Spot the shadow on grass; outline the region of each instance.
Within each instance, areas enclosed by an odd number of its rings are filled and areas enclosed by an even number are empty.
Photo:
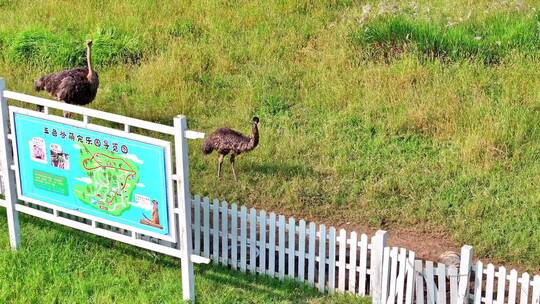
[[[297,303],[305,302],[309,299],[323,296],[315,290],[305,285],[289,280],[282,281],[262,275],[246,274],[236,271],[230,270],[222,266],[212,265],[202,265],[197,267],[201,279],[221,288],[232,290],[249,290],[250,293],[255,293],[261,299],[271,299],[274,301],[289,301]]]
[[[263,275],[244,274],[238,271],[233,271],[221,266],[211,265],[198,267],[200,274],[197,275],[200,281],[204,281],[208,284],[198,284],[200,285],[219,286],[220,290],[213,290],[208,293],[199,292],[199,298],[212,303],[216,302],[225,303],[233,302],[252,303],[310,303],[314,304],[323,303],[329,304],[370,303],[369,298],[362,298],[352,295],[346,295],[340,294],[330,295],[321,293],[314,288],[290,279],[281,280]],[[242,294],[247,291],[256,297],[247,299]],[[232,294],[232,298],[226,298]]]
[[[288,164],[258,163],[249,163],[244,166],[253,172],[265,175],[282,176],[287,178],[296,177],[320,177],[321,173],[316,171],[309,167],[302,165]]]
[[[133,258],[145,259],[154,261],[159,259],[160,264],[169,268],[179,268],[179,260],[168,256],[127,244],[121,242],[82,231],[66,226],[24,214],[19,215],[21,230],[21,247],[26,250],[26,240],[31,238],[25,234],[25,230],[33,229],[46,234],[48,230],[52,230],[47,234],[55,236],[51,240],[61,246],[67,238],[73,238],[77,240],[78,246],[82,248],[87,244],[91,243],[91,245],[96,246],[95,250],[106,249],[120,250],[125,254]],[[0,222],[7,224],[7,219],[5,209],[0,208]]]

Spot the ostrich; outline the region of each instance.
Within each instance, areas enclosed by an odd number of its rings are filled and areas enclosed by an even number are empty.
[[[235,160],[236,156],[242,153],[251,151],[259,144],[259,133],[258,129],[259,117],[253,117],[252,122],[252,133],[250,137],[245,136],[234,130],[227,128],[220,128],[216,130],[204,141],[203,148],[203,153],[206,155],[210,154],[215,149],[219,155],[218,160],[218,178],[221,178],[221,169],[224,158],[227,154],[231,153],[230,159],[232,170],[235,180],[237,180],[235,169]]]
[[[92,40],[86,40],[87,54],[87,67],[62,71],[44,76],[37,80],[34,85],[34,89],[37,91],[45,90],[52,96],[58,100],[63,101],[69,104],[80,105],[86,105],[93,101],[96,95],[99,84],[99,80],[97,72],[92,67],[92,60],[91,56]],[[70,117],[70,113],[64,111],[64,117]],[[43,111],[43,106],[38,106],[38,110]]]

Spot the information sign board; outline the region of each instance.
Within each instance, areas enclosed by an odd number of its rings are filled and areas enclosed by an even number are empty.
[[[86,125],[73,125],[76,122],[57,117],[52,120],[44,114],[10,106],[15,137],[17,169],[19,184],[19,194],[22,199],[30,199],[77,211],[109,222],[127,226],[152,236],[170,236],[174,231],[171,224],[174,220],[172,213],[170,175],[170,143],[134,134],[125,134],[121,131],[100,126]]]

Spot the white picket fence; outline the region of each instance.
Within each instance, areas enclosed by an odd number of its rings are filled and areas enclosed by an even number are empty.
[[[499,303],[540,304],[540,276],[531,277],[525,272],[520,277],[515,269],[507,273],[505,268],[501,267],[496,271],[492,263],[485,267],[480,261],[472,264],[472,249],[469,245],[462,248],[460,269],[433,262],[415,259],[415,253],[404,248],[388,247],[386,243],[386,232],[380,230],[371,238],[364,234],[360,234],[300,220],[241,206],[195,196],[192,202],[193,253],[210,258],[214,263],[224,265],[234,269],[281,278],[289,278],[304,282],[322,291],[335,292],[346,292],[362,296],[370,295],[375,303]]]
[[[345,230],[337,231],[333,226],[327,229],[325,225],[319,225],[292,218],[287,219],[283,216],[247,208],[214,200],[211,204],[208,198],[201,199],[196,195],[192,205],[193,212],[192,219],[194,253],[210,258],[214,262],[244,271],[254,272],[280,278],[293,278],[317,287],[320,291],[328,291],[340,290],[362,295],[368,294],[369,282],[372,266],[368,265],[369,251],[374,250],[365,233],[359,236],[353,231],[348,238]]]
[[[507,303],[518,303],[522,304],[531,303],[537,304],[540,303],[540,276],[537,275],[532,278],[528,273],[523,273],[520,277],[515,269],[508,272],[505,267],[499,267],[496,272],[494,265],[489,264],[485,267],[480,260],[474,266],[474,303],[492,303],[495,301],[498,303],[504,303],[506,298]],[[497,285],[494,284],[497,279]]]

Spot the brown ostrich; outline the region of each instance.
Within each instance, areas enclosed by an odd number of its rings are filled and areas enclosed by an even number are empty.
[[[235,169],[235,159],[237,155],[253,150],[259,144],[259,131],[258,129],[259,117],[253,117],[252,122],[252,133],[250,137],[245,136],[234,130],[227,128],[220,128],[216,130],[204,141],[203,148],[203,153],[206,155],[210,154],[215,149],[219,155],[218,160],[218,178],[221,178],[221,169],[224,158],[227,154],[231,153],[230,159],[232,170],[235,180],[237,180]]]
[[[86,105],[93,101],[96,95],[99,84],[99,80],[97,72],[92,67],[91,48],[92,50],[92,40],[86,40],[87,54],[87,67],[61,71],[56,73],[50,74],[42,77],[35,82],[34,89],[37,91],[45,90],[53,97],[60,101],[63,101],[69,104],[80,105]],[[70,117],[70,113],[64,111],[64,117]],[[43,106],[38,106],[39,111],[43,111]]]

